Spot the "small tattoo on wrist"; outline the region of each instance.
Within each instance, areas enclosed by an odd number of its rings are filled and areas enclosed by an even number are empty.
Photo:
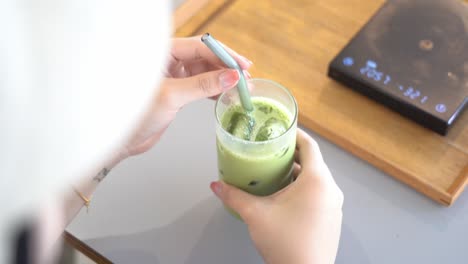
[[[107,175],[110,171],[110,169],[104,167],[93,179],[93,180],[99,181],[97,182],[101,182]]]

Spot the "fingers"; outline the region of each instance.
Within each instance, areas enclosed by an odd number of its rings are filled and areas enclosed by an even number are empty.
[[[298,177],[301,171],[301,166],[297,163],[295,162],[293,165],[292,177],[294,181],[297,177]]]
[[[301,166],[301,171],[300,176],[313,177],[321,182],[324,182],[336,184],[331,173],[323,159],[320,149],[316,141],[311,138],[307,133],[302,130],[298,128],[297,133],[297,151],[295,154],[295,159]]]
[[[203,61],[198,61],[186,62],[183,68],[186,70],[185,76],[179,76],[179,78],[182,77],[188,77],[215,70],[225,69],[225,67],[222,67],[218,65],[215,65],[205,60],[201,60]]]
[[[221,70],[213,71],[186,78],[176,79],[166,79],[163,81],[161,89],[162,99],[170,104],[174,108],[179,108],[189,103],[203,98],[207,98],[215,96],[236,86],[239,80],[239,74],[237,70],[225,69]]]
[[[177,75],[172,76],[178,78],[184,77],[188,77],[197,75],[203,73],[216,70],[226,69],[226,67],[218,66],[219,65],[214,65],[206,61],[195,61],[187,63],[182,67],[180,68],[183,69],[178,71],[181,72]],[[243,71],[244,76],[248,79],[252,78],[251,77],[250,73],[246,70],[243,70]]]
[[[315,166],[323,162],[323,158],[318,145],[316,141],[314,140],[305,132],[299,128],[297,130],[297,143],[296,147],[297,149],[297,153],[295,157],[296,159],[303,168],[309,168]]]
[[[194,37],[186,38],[177,38],[173,39],[173,42],[171,52],[172,57],[176,60],[186,62],[201,60],[205,60],[214,65],[225,67],[226,65],[207,47],[201,41],[199,35]],[[252,62],[237,53],[231,49],[223,45],[228,52],[239,64],[242,69],[248,69],[252,64]]]
[[[248,220],[256,210],[256,209],[259,204],[262,197],[257,197],[241,190],[235,187],[220,181],[210,183],[211,189],[216,195],[224,204],[238,213],[245,222],[248,222]]]

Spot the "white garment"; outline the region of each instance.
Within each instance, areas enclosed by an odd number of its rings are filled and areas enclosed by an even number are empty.
[[[130,1],[112,0],[0,0],[0,201],[2,205],[0,212],[0,263],[8,263],[6,243],[15,221],[40,203],[54,196],[75,178],[85,174],[112,152],[128,135],[157,89],[169,44],[169,3],[163,0],[134,0]]]

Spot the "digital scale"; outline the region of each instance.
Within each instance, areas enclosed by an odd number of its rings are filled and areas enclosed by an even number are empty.
[[[444,136],[468,104],[468,5],[459,0],[388,0],[333,60],[329,66],[328,76],[385,105],[424,126]]]

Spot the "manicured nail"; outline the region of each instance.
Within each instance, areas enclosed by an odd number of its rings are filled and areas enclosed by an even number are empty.
[[[210,185],[210,187],[215,194],[219,197],[220,197],[222,190],[222,184],[219,182],[212,182]]]
[[[243,70],[243,72],[244,76],[248,79],[251,79],[251,75],[247,70]]]
[[[219,78],[222,89],[225,90],[229,89],[233,87],[238,83],[239,79],[239,74],[237,70],[227,70],[220,74]]]
[[[241,59],[242,60],[246,63],[250,65],[253,65],[253,62],[247,59],[246,57],[239,55]]]

